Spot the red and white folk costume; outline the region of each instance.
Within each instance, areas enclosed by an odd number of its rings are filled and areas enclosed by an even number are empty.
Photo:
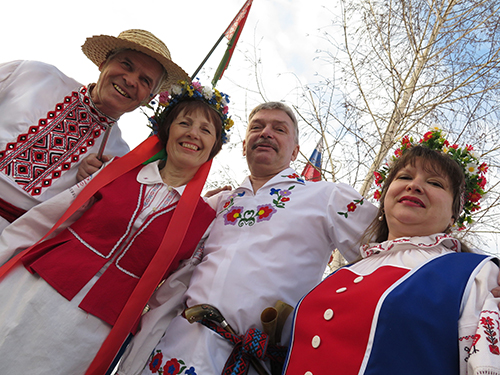
[[[487,374],[500,375],[500,314],[497,299],[489,291],[497,286],[498,266],[483,255],[460,253],[460,242],[446,235],[438,234],[427,237],[407,237],[372,245],[362,250],[363,260],[350,266],[342,268],[327,278],[303,298],[296,308],[292,339],[284,374],[290,375],[316,375],[329,373],[350,374]]]
[[[51,65],[35,61],[15,61],[0,64],[0,233],[12,220],[12,216],[29,209],[38,204],[47,200],[75,184],[78,165],[85,156],[98,151],[105,129],[112,126],[105,153],[121,156],[128,152],[129,148],[123,139],[114,119],[97,110],[90,99],[87,87],[68,77]]]
[[[175,312],[171,296],[183,293],[183,301],[188,306],[207,303],[218,308],[232,327],[241,335],[251,328],[262,329],[260,317],[263,310],[281,300],[294,306],[304,294],[319,282],[333,249],[338,248],[347,259],[354,260],[357,255],[355,244],[375,215],[376,208],[368,202],[359,203],[362,198],[353,188],[345,184],[325,182],[306,182],[290,167],[275,175],[255,193],[248,177],[235,191],[225,191],[209,199],[217,209],[217,217],[210,235],[204,247],[203,260],[194,270],[190,284],[175,279],[177,273],[158,290],[163,294],[157,301],[162,305],[152,314],[144,314],[142,328],[132,341],[117,372],[121,375],[158,373],[162,369],[166,375],[171,368],[179,372],[182,367],[191,374],[220,374],[234,346],[201,324],[192,324]],[[289,325],[284,327],[281,343],[286,343],[290,335]],[[154,356],[142,372],[145,362],[152,352]],[[251,367],[248,374],[256,374],[255,369]]]
[[[155,253],[185,186],[172,189],[163,182],[158,169],[158,161],[142,167],[137,167],[99,190],[90,201],[59,228],[56,235],[38,245],[37,250],[23,257],[23,262],[33,275],[20,263],[0,281],[0,299],[2,303],[0,314],[0,358],[10,358],[0,365],[2,372],[13,374],[26,372],[72,374],[83,374],[107,336],[128,297]],[[54,198],[35,207],[7,228],[0,238],[0,263],[4,262],[18,251],[28,247],[42,237],[76,198],[88,181],[86,180]],[[188,235],[166,276],[177,268],[180,261],[191,257],[202,235],[206,236],[215,212],[200,198]]]

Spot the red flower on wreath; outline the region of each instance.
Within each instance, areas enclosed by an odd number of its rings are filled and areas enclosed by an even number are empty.
[[[479,187],[482,189],[484,189],[487,181],[485,177],[480,177],[479,180]]]
[[[383,176],[377,171],[375,171],[374,174],[375,178],[375,182],[377,186],[381,186],[381,183],[383,179]]]
[[[482,174],[486,173],[488,169],[488,167],[486,163],[484,161],[478,168],[478,169],[481,173]]]
[[[474,192],[470,194],[469,195],[468,199],[472,202],[476,203],[477,202],[481,199],[481,194],[480,194],[474,190]]]
[[[425,133],[422,141],[427,141],[431,139],[433,135],[433,133],[434,132],[430,131],[426,133]]]
[[[149,367],[152,372],[152,373],[156,373],[160,369],[163,358],[161,351],[154,356],[149,364]]]
[[[378,190],[376,190],[374,194],[374,199],[378,201],[379,200],[381,196],[381,192]]]
[[[405,146],[411,146],[411,142],[409,138],[410,137],[406,135],[406,136],[403,137],[402,141],[402,145]]]
[[[348,212],[354,212],[356,210],[357,206],[354,202],[352,202],[347,205]]]

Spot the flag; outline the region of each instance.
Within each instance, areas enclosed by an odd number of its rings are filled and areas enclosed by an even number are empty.
[[[211,84],[215,87],[216,83],[221,79],[224,72],[229,64],[229,62],[235,49],[237,42],[242,31],[245,23],[252,4],[252,0],[247,0],[239,12],[226,30],[223,35],[229,40],[227,49],[215,73],[214,77]]]
[[[313,152],[308,162],[301,175],[308,181],[321,181],[321,173],[323,146],[323,139],[321,138]]]

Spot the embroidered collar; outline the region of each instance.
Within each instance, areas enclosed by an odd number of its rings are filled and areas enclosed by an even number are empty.
[[[90,107],[95,110],[99,120],[105,125],[112,127],[116,123],[118,119],[109,116],[104,113],[96,106],[91,97],[91,92],[95,87],[97,83],[93,83],[88,85],[88,87],[83,86],[79,89],[80,99]],[[88,101],[82,99],[84,98],[88,98]]]
[[[291,168],[287,168],[276,175],[264,184],[259,190],[259,191],[263,189],[267,191],[270,186],[283,182],[290,183],[297,183],[305,186],[305,181],[295,170]],[[249,177],[248,175],[240,186],[240,188],[249,189],[247,190],[254,191]]]
[[[177,187],[171,187],[166,184],[162,179],[160,173],[158,165],[162,160],[157,160],[144,166],[139,172],[137,176],[137,181],[142,184],[149,185],[159,184],[163,184],[176,191],[181,195],[185,189],[186,185],[184,185]]]
[[[372,243],[361,246],[360,250],[362,258],[366,258],[372,255],[382,252],[405,250],[413,248],[424,249],[429,249],[441,245],[455,252],[460,252],[461,249],[461,245],[459,241],[450,235],[442,233],[439,233],[428,236],[404,237],[380,243]]]

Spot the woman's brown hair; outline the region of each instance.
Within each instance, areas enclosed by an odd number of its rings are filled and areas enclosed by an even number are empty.
[[[376,217],[370,225],[363,236],[361,243],[376,242],[382,242],[387,240],[389,232],[386,218],[384,214],[384,202],[387,191],[390,185],[399,171],[408,165],[415,165],[417,158],[422,161],[423,168],[444,175],[449,179],[453,197],[452,210],[452,216],[455,220],[459,217],[462,208],[461,201],[463,197],[465,185],[465,176],[461,167],[448,155],[441,152],[417,145],[406,150],[402,156],[397,159],[391,168],[389,174],[384,182],[381,193],[379,210]],[[452,228],[447,228],[445,232],[449,233]]]
[[[216,156],[222,148],[222,121],[218,113],[207,104],[199,100],[191,99],[185,99],[175,105],[159,124],[158,136],[164,148],[165,148],[168,141],[170,127],[172,123],[177,117],[181,113],[188,115],[199,109],[210,121],[214,126],[216,130],[216,140],[209,156],[209,160]]]

